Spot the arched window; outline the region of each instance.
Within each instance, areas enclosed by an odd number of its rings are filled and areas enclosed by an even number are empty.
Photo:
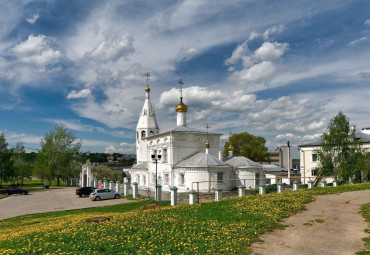
[[[143,131],[141,133],[141,139],[144,139],[146,137],[146,133],[147,132]]]
[[[154,132],[152,131],[150,131],[150,136],[154,135]]]
[[[137,130],[136,134],[137,136],[137,141],[139,138],[139,132]]]

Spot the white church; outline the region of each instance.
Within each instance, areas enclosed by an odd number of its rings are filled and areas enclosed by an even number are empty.
[[[262,166],[244,157],[233,157],[232,152],[233,148],[229,146],[229,155],[224,159],[220,150],[220,140],[221,134],[217,133],[208,133],[208,129],[204,131],[187,126],[186,117],[188,107],[184,104],[182,94],[182,89],[180,89],[181,94],[179,103],[175,108],[177,115],[177,125],[172,129],[161,133],[150,99],[150,88],[147,82],[145,100],[136,129],[136,143],[137,163],[129,170],[131,178],[131,183],[137,182],[140,189],[151,190],[155,189],[156,182],[162,186],[163,191],[169,191],[171,186],[176,186],[179,192],[187,192],[193,189],[197,189],[197,182],[199,182],[199,191],[204,192],[210,192],[216,187],[220,187],[227,191],[237,187],[242,184],[248,189],[254,189],[260,183],[264,183],[259,180],[265,177]],[[180,80],[180,87],[184,83]]]

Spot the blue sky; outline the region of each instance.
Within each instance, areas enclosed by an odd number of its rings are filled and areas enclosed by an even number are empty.
[[[225,134],[222,138],[227,139],[229,132],[247,132],[265,137],[270,150],[289,141],[295,145],[318,139],[326,129],[329,120],[342,110],[358,128],[369,127],[370,105],[370,1],[325,0],[319,1],[265,1],[261,0],[237,1],[200,0],[178,1],[12,1],[1,0],[0,21],[0,126],[11,146],[22,140],[29,150],[40,148],[40,139],[57,124],[63,123],[83,141],[82,151],[135,153],[135,129],[145,96],[145,72],[151,73],[151,98],[161,131],[174,127],[176,123],[174,107],[179,102],[178,81],[181,77],[184,82],[184,101],[188,106],[188,125],[203,129],[208,122],[212,131]]]

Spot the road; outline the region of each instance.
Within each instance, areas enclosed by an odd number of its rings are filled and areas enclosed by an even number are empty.
[[[133,200],[119,199],[114,199],[98,201],[92,201],[87,197],[81,198],[76,195],[75,192],[77,188],[60,188],[54,189],[33,191],[31,190],[29,195],[12,195],[3,199],[0,199],[0,220],[23,215],[47,212],[69,210],[86,208],[103,206],[120,204],[134,202]]]
[[[285,255],[308,254],[306,255],[317,254],[341,254],[353,254],[364,249],[364,241],[361,239],[369,235],[364,230],[368,228],[368,224],[360,214],[358,213],[362,204],[370,203],[370,190],[346,192],[340,194],[326,195],[317,197],[316,201],[307,204],[307,210],[298,213],[284,220],[283,224],[289,226],[284,230],[276,230],[272,232],[268,232],[260,236],[264,243],[257,242],[252,245],[254,255],[268,254]]]

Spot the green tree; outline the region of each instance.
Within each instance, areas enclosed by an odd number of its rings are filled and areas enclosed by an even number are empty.
[[[46,177],[52,179],[57,179],[57,185],[60,186],[60,178],[66,179],[78,176],[79,170],[78,155],[81,145],[81,141],[76,141],[76,137],[72,131],[67,129],[64,124],[60,124],[55,126],[54,130],[50,131],[51,132],[45,134],[41,142],[41,146],[42,148],[39,154],[36,163],[36,167],[38,174]]]
[[[17,182],[23,184],[24,180],[27,179],[31,179],[32,174],[33,170],[31,163],[26,161],[26,155],[25,148],[22,142],[18,142],[13,150],[13,154],[12,157],[14,164],[14,171],[13,182]]]
[[[7,143],[3,132],[0,135],[0,188],[2,185],[3,181],[7,181],[11,179],[14,175],[14,171],[12,157],[12,151],[8,149],[8,143]]]
[[[102,165],[98,165],[94,164],[92,166],[92,172],[96,179],[99,180],[108,180],[112,179],[112,172],[110,168],[106,166]]]
[[[317,151],[319,163],[318,167],[316,168],[319,178],[326,177],[333,177],[344,183],[361,181],[361,175],[367,173],[369,168],[369,157],[365,150],[363,149],[361,140],[356,138],[356,130],[355,126],[351,127],[348,118],[340,111],[334,118],[330,120],[328,127],[328,133],[324,133],[322,136],[321,148]]]
[[[243,133],[238,133],[234,134],[230,137],[228,142],[226,142],[224,148],[223,152],[227,157],[230,144],[231,143],[233,150],[233,156],[243,156],[248,158],[254,161],[265,161],[266,155],[268,150],[266,146],[265,147],[266,142],[265,138],[259,136],[255,136],[246,132],[241,132]]]

